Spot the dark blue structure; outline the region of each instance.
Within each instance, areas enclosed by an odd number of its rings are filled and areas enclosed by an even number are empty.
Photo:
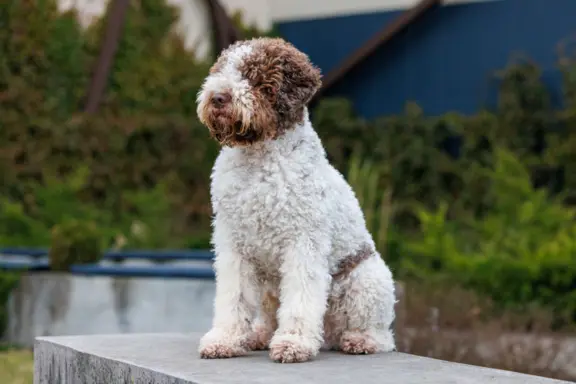
[[[106,265],[101,263],[80,265],[71,265],[69,272],[76,275],[99,276],[135,277],[178,278],[209,279],[215,279],[215,274],[211,264],[214,257],[213,252],[206,250],[175,250],[161,251],[127,250],[125,251],[109,251],[104,254],[102,260],[115,263]],[[28,248],[0,248],[0,271],[23,271],[34,272],[51,271],[48,259],[48,249]],[[122,262],[134,260],[144,260],[156,263],[168,263],[167,265],[127,265]],[[177,265],[169,263],[180,261],[203,262],[207,265]]]
[[[344,96],[353,100],[357,112],[366,117],[371,117],[402,112],[407,101],[414,101],[423,107],[426,114],[435,115],[450,111],[471,114],[484,107],[494,107],[498,85],[494,73],[508,65],[513,54],[520,53],[534,60],[544,70],[544,80],[554,91],[557,102],[561,99],[560,76],[558,69],[558,44],[564,41],[576,41],[576,0],[492,0],[439,7],[430,11],[357,67],[329,91],[328,96]],[[327,73],[380,29],[399,15],[401,11],[386,12],[308,20],[284,22],[277,25],[281,34],[309,55],[314,63]]]

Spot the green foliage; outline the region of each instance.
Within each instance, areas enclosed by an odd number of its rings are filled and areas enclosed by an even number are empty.
[[[2,218],[0,221],[0,241],[3,246],[21,246],[24,244],[28,246],[48,245],[48,239],[46,227],[24,212],[23,204],[3,197],[0,200],[0,214]]]
[[[105,99],[97,115],[87,116],[81,113],[86,91],[103,36],[103,19],[84,31],[73,12],[58,14],[55,0],[9,0],[0,11],[0,62],[0,169],[4,178],[0,186],[0,210],[4,213],[0,225],[0,241],[2,245],[49,245],[51,228],[70,219],[93,221],[103,230],[107,245],[147,247],[173,247],[197,241],[186,237],[207,237],[210,213],[207,181],[217,148],[196,118],[195,97],[211,63],[196,60],[192,52],[187,52],[180,37],[173,33],[173,25],[178,17],[177,11],[163,0],[142,0],[137,7],[130,7],[125,28],[114,63]],[[72,182],[80,176],[81,183]]]
[[[380,187],[384,176],[384,169],[375,165],[369,160],[363,160],[359,153],[354,153],[350,160],[348,171],[348,181],[355,193],[363,210],[367,226],[369,230],[373,235],[377,248],[383,253],[387,247],[389,232],[389,227],[394,208],[391,201],[392,193],[392,187],[388,184],[384,189],[382,194]]]
[[[0,243],[4,246],[46,246],[53,242],[53,228],[75,221],[79,223],[94,223],[98,228],[99,235],[105,247],[162,248],[167,241],[171,241],[171,219],[173,210],[166,197],[166,187],[164,182],[159,183],[153,188],[145,190],[126,191],[120,196],[113,196],[109,201],[95,202],[83,196],[89,177],[89,170],[85,167],[79,167],[64,177],[46,176],[44,183],[30,182],[23,187],[25,193],[23,202],[4,198],[0,199],[0,212],[2,216],[0,223]]]
[[[455,171],[457,164],[441,148],[444,142],[454,131],[446,121],[450,116],[439,119],[426,118],[419,107],[413,104],[408,104],[403,115],[368,121],[354,117],[349,101],[335,99],[321,102],[314,114],[314,124],[323,139],[330,158],[340,170],[346,171],[346,164],[351,154],[358,150],[369,155],[371,161],[384,167],[389,184],[393,186],[393,196],[402,198],[394,216],[405,222],[411,221],[406,210],[407,206],[417,201],[435,207],[443,198],[452,193],[448,174]]]
[[[497,148],[494,167],[485,170],[493,203],[489,211],[481,217],[470,221],[446,220],[447,205],[443,204],[435,212],[423,208],[418,211],[421,227],[421,235],[404,243],[403,247],[406,257],[401,260],[397,268],[405,275],[423,279],[432,274],[446,274],[450,279],[489,296],[496,302],[513,307],[526,306],[532,303],[552,307],[559,313],[576,315],[576,210],[565,206],[560,199],[552,197],[545,189],[534,188],[527,168],[509,151]]]
[[[19,281],[19,276],[17,273],[0,271],[0,338],[4,331],[7,324],[7,305],[11,291],[16,287]]]
[[[82,264],[95,263],[99,261],[102,255],[103,249],[103,243],[101,235],[95,223],[76,220],[70,220],[54,226],[52,230],[52,239],[49,254],[49,261],[51,269],[59,271],[65,271],[73,264]]]

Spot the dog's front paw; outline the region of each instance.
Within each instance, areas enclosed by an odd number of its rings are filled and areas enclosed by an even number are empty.
[[[244,355],[247,351],[245,344],[246,344],[246,337],[223,331],[219,329],[213,329],[203,336],[200,342],[199,349],[200,356],[204,359],[213,359],[230,358]]]
[[[375,340],[369,335],[364,333],[356,332],[345,332],[342,337],[340,343],[340,348],[342,352],[349,354],[375,354],[378,350],[378,346]]]
[[[312,342],[301,336],[289,334],[283,335],[274,336],[270,343],[270,358],[276,362],[285,363],[295,363],[308,361],[318,353],[318,348],[316,348],[316,342]]]

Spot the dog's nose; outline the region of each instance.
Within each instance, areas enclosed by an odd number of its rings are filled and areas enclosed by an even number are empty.
[[[215,93],[212,97],[212,103],[217,107],[222,107],[231,101],[231,95],[228,93]]]

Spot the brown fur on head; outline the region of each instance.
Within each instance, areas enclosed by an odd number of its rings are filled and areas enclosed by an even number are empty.
[[[302,122],[304,117],[304,109],[321,85],[321,71],[313,65],[307,56],[289,43],[279,38],[257,38],[249,40],[237,42],[222,52],[204,83],[198,97],[198,114],[200,119],[209,129],[212,136],[222,144],[230,146],[247,145],[255,142],[277,138],[287,130]]]

